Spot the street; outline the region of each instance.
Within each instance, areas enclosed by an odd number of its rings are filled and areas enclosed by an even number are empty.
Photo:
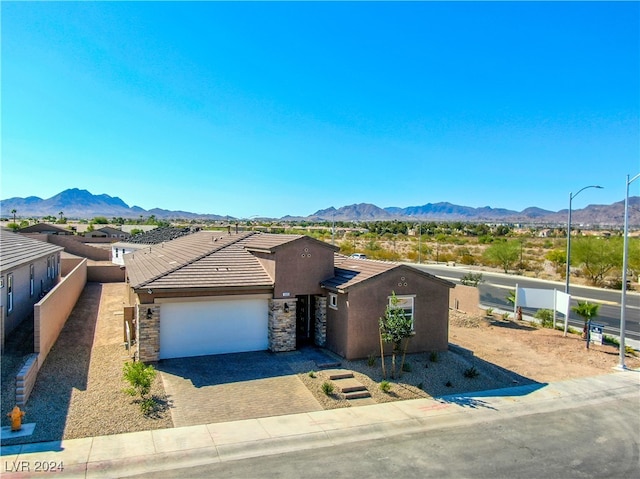
[[[620,478],[640,477],[639,446],[640,417],[637,413],[638,401],[637,393],[609,400],[575,406],[550,412],[515,417],[504,414],[493,416],[485,421],[465,426],[449,427],[377,440],[369,440],[329,447],[309,449],[276,455],[258,457],[175,470],[168,470],[140,475],[134,477],[159,479],[178,477],[273,478],[382,477],[405,478],[433,477],[448,478],[550,478],[554,477],[577,478],[607,477]]]
[[[509,290],[514,290],[516,285],[526,288],[553,289],[564,291],[564,284],[520,276],[491,273],[482,271],[483,282],[479,285],[480,301],[483,306],[512,311],[513,307],[506,299]],[[577,305],[577,301],[587,301],[600,304],[599,314],[594,321],[605,325],[604,334],[618,337],[620,324],[620,309],[621,291],[589,287],[571,284],[570,289],[572,298],[571,306]],[[635,341],[640,341],[640,296],[636,293],[627,293],[626,306],[626,338]],[[459,267],[452,267],[441,265],[413,265],[430,273],[456,283],[468,272],[481,272]],[[579,329],[583,328],[584,321],[573,313],[570,316],[569,324]],[[525,314],[533,315],[536,310],[523,308]],[[558,320],[563,322],[563,317],[559,313]]]

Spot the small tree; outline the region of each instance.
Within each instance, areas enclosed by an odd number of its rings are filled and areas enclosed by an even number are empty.
[[[406,315],[405,310],[399,306],[400,301],[393,291],[392,295],[386,308],[385,315],[379,319],[379,327],[381,342],[381,354],[383,374],[386,379],[386,374],[384,362],[383,342],[392,343],[393,347],[392,352],[392,366],[391,377],[395,379],[396,363],[396,356],[402,349],[402,342],[406,339],[403,354],[402,363],[400,368],[401,372],[404,363],[404,359],[409,339],[414,333],[412,328],[413,324],[412,318]]]
[[[485,259],[494,264],[499,265],[503,268],[505,273],[517,262],[520,256],[521,248],[521,243],[516,240],[511,241],[501,241],[495,242],[485,250],[484,255]]]
[[[131,396],[139,396],[141,410],[146,413],[152,409],[155,403],[153,398],[148,397],[154,378],[155,380],[156,372],[152,365],[146,365],[139,361],[131,363],[127,362],[123,365],[123,377],[131,386],[124,391]]]

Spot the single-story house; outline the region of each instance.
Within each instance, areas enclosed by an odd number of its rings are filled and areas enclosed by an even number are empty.
[[[113,264],[124,265],[124,255],[135,251],[141,249],[147,248],[151,245],[158,244],[169,241],[191,234],[197,230],[190,228],[165,227],[157,228],[155,227],[141,234],[133,236],[127,233],[127,241],[119,241],[111,244],[111,260]]]
[[[131,236],[130,233],[125,232],[115,228],[107,226],[100,228],[93,231],[87,232],[83,235],[86,237],[99,238],[106,238],[125,239]]]
[[[124,256],[129,287],[129,304],[134,307],[138,358],[144,362],[171,358],[261,350],[290,351],[309,343],[325,347],[349,359],[364,357],[379,350],[378,320],[384,313],[390,297],[394,291],[413,320],[415,332],[409,351],[446,350],[448,346],[448,312],[449,290],[454,284],[406,265],[366,260],[352,260],[337,254],[338,248],[307,236],[250,232],[228,234],[219,232],[203,231],[156,245],[151,245]]]
[[[33,314],[33,306],[40,300],[42,296],[56,285],[59,280],[61,271],[60,262],[62,247],[8,231],[0,230],[0,296],[2,347],[7,336],[24,320]]]
[[[47,223],[38,223],[18,230],[17,232],[23,234],[29,234],[36,233],[40,234],[63,235],[74,235],[75,233],[73,230],[65,229],[55,225]]]

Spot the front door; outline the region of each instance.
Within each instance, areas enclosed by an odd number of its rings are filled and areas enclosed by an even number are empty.
[[[313,296],[309,295],[301,295],[296,297],[296,339],[297,347],[313,343],[315,328],[314,329],[313,313],[314,305]]]

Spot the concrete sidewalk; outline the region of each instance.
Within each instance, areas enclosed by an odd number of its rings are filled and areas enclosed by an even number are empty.
[[[364,440],[388,438],[398,435],[490,421],[507,415],[514,417],[574,408],[589,404],[599,404],[623,396],[640,397],[640,372],[624,371],[598,376],[546,384],[537,384],[497,390],[381,404],[351,408],[317,411],[299,414],[88,438],[2,447],[2,478],[42,477],[43,466],[52,469],[56,477],[100,478],[107,477],[124,477],[161,470],[168,470],[342,444]]]

